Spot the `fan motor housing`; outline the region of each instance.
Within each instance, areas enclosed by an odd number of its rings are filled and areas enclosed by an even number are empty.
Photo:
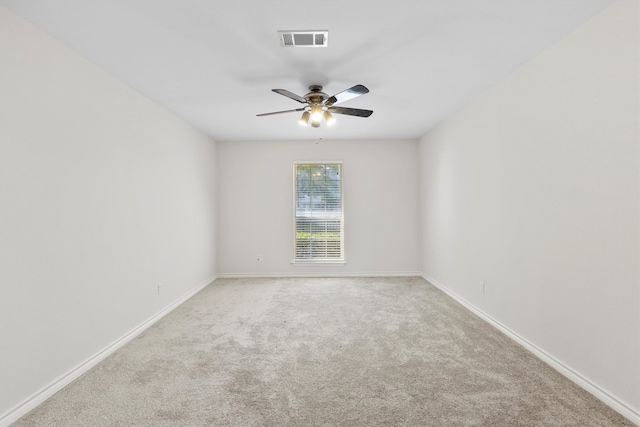
[[[308,87],[310,92],[303,96],[305,99],[312,104],[322,104],[326,98],[330,98],[327,94],[322,92],[322,86],[318,85],[312,85]]]

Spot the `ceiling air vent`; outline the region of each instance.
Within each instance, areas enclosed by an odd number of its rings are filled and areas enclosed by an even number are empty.
[[[319,30],[315,31],[278,31],[281,47],[327,47],[328,43],[328,31],[322,31]]]

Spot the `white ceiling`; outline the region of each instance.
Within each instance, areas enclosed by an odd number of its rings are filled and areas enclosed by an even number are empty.
[[[285,0],[0,0],[3,4],[158,103],[219,141],[250,140],[361,139],[419,138],[440,121],[462,107],[611,4],[612,0],[325,0],[321,2]],[[278,87],[304,96],[310,84],[320,84],[330,96],[358,83],[369,87],[370,93],[339,105],[375,110],[370,118],[338,116],[335,126],[315,128],[298,126],[299,112],[258,118],[255,114],[301,107],[297,102],[270,91]],[[329,30],[328,48],[281,48],[277,30]]]

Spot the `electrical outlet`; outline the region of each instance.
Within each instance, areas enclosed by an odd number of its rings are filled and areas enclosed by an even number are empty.
[[[163,283],[162,285],[162,283],[158,283],[158,285],[157,290],[159,296],[162,292]]]
[[[485,283],[483,282],[480,283],[481,293],[484,294],[485,294]]]
[[[257,261],[261,261],[262,258],[260,254],[258,254],[257,257]]]

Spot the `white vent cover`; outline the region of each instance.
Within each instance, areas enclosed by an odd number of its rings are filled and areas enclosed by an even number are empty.
[[[278,31],[281,47],[327,47],[328,43],[328,31],[320,30],[314,31]]]

